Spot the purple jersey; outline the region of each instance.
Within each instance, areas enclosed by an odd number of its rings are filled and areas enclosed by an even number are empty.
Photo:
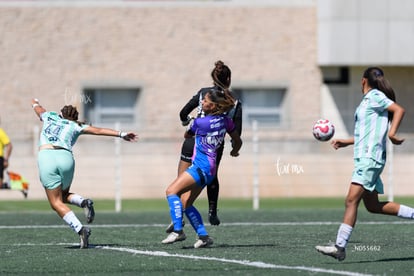
[[[221,114],[222,115],[210,115],[203,117],[196,118],[188,131],[195,134],[195,143],[194,152],[192,160],[192,166],[201,170],[206,181],[201,181],[202,186],[209,184],[216,174],[216,160],[218,148],[223,144],[226,132],[230,133],[235,130],[235,126],[232,120],[225,115]],[[197,180],[199,177],[192,176]]]

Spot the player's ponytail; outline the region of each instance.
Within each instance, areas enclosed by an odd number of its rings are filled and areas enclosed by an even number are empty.
[[[231,83],[231,72],[230,68],[226,65],[225,65],[223,61],[219,60],[215,62],[215,66],[211,73],[211,76],[215,85],[219,87],[224,90],[229,88]]]
[[[377,89],[384,93],[389,99],[395,102],[396,102],[396,98],[395,93],[388,80],[384,78],[384,73],[382,69],[378,67],[370,67],[365,70],[365,71],[362,78],[366,78],[370,87]],[[389,112],[389,121],[392,121],[393,115],[393,114]]]

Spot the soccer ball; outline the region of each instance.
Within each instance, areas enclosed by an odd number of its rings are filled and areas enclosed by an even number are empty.
[[[313,135],[317,140],[322,141],[327,141],[331,139],[334,135],[335,131],[335,127],[334,126],[329,120],[325,119],[321,119],[317,120],[313,127]]]

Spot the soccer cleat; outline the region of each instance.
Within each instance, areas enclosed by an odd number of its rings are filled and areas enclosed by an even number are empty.
[[[88,224],[93,222],[95,214],[93,203],[94,202],[90,199],[86,199],[82,202],[81,206],[84,210],[85,216]]]
[[[195,242],[194,247],[195,248],[201,248],[208,247],[213,244],[213,240],[207,235],[208,236],[199,236],[197,241]]]
[[[170,233],[174,231],[174,226],[172,222],[167,226],[167,227],[165,231],[165,232],[169,234]],[[184,218],[182,221],[182,227],[184,227],[185,223]]]
[[[219,226],[218,225],[220,224],[220,220],[217,215],[217,210],[214,210],[210,209],[209,212],[208,216],[210,224],[213,225]]]
[[[86,248],[88,248],[89,244],[89,237],[91,234],[91,229],[87,227],[82,227],[78,234],[79,234],[80,240],[80,247],[81,249]]]
[[[317,251],[325,255],[330,256],[338,260],[338,261],[342,261],[345,259],[346,255],[345,248],[337,246],[338,245],[330,245],[326,246],[317,246],[315,247]]]
[[[186,239],[186,236],[184,232],[182,231],[179,233],[175,232],[171,232],[167,237],[166,239],[162,240],[162,243],[165,244],[170,244],[178,241],[182,241]]]

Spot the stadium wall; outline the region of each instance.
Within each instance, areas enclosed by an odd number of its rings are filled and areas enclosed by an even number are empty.
[[[114,138],[81,136],[74,152],[77,164],[73,190],[85,196],[96,198],[114,198],[118,165],[121,169],[122,194],[124,198],[163,198],[166,186],[175,178],[183,133],[177,114],[182,106],[199,88],[211,85],[210,72],[216,60],[221,59],[232,68],[233,86],[283,84],[287,86],[287,95],[289,124],[283,128],[259,129],[255,134],[247,123],[243,131],[244,145],[239,158],[230,158],[228,142],[219,172],[222,197],[251,197],[253,178],[258,170],[261,197],[343,196],[347,188],[352,167],[352,149],[334,152],[327,143],[319,143],[312,138],[310,129],[313,123],[322,113],[321,100],[322,74],[317,62],[317,9],[314,1],[269,1],[277,4],[267,5],[255,4],[247,5],[244,1],[211,2],[207,5],[165,2],[161,5],[117,2],[111,5],[90,1],[83,5],[78,2],[62,1],[58,4],[42,1],[23,1],[17,4],[5,0],[0,6],[0,23],[2,63],[0,73],[4,81],[0,88],[2,99],[0,105],[1,125],[9,134],[14,146],[10,169],[24,175],[30,182],[29,198],[44,198],[44,192],[38,180],[36,160],[36,127],[41,127],[30,106],[30,97],[38,97],[48,110],[58,110],[65,104],[76,104],[82,111],[83,91],[86,84],[139,84],[143,92],[137,106],[138,122],[129,128],[139,133],[140,141],[135,144],[122,143],[120,156],[116,156]],[[252,135],[259,136],[259,155],[253,152]],[[0,191],[0,198],[21,197],[13,191]],[[398,164],[407,164],[412,156],[404,156],[394,161]],[[401,177],[400,181],[405,184],[409,177]]]

